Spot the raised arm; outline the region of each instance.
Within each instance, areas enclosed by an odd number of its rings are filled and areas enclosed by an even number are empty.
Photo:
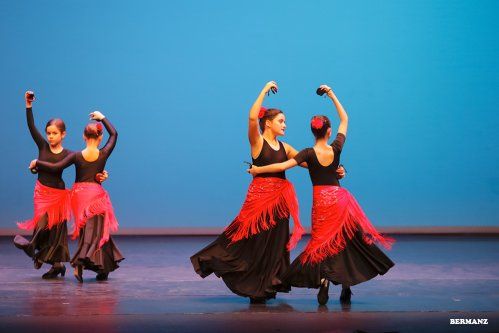
[[[269,81],[264,87],[259,94],[252,106],[249,113],[248,133],[248,137],[251,147],[260,147],[263,143],[263,139],[260,133],[259,128],[259,115],[265,95],[272,89],[272,91],[277,91],[277,84],[273,81]]]
[[[30,165],[30,169],[32,169],[36,167],[38,170],[47,171],[57,172],[68,167],[69,166],[75,163],[76,154],[77,153],[73,152],[69,154],[68,154],[65,158],[58,162],[54,163],[43,161],[37,160],[33,160]]]
[[[320,88],[325,89],[327,92],[328,97],[330,98],[335,106],[337,112],[340,120],[340,122],[337,133],[341,133],[342,134],[346,137],[348,125],[348,116],[346,112],[338,99],[330,87],[326,85],[321,85]]]
[[[26,110],[26,118],[28,127],[32,137],[39,149],[40,149],[47,144],[43,136],[38,130],[35,125],[34,120],[32,108],[32,103],[34,99],[34,95],[32,91],[27,91],[25,94]]]
[[[118,134],[116,130],[112,124],[110,122],[102,113],[98,111],[95,111],[90,114],[91,119],[94,120],[101,121],[105,127],[109,135],[108,141],[106,142],[105,146],[101,149],[100,150],[108,154],[111,154],[116,144]]]

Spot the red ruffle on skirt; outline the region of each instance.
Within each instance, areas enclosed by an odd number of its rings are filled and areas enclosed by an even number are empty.
[[[100,184],[88,182],[79,182],[74,184],[71,193],[71,203],[75,220],[75,225],[72,235],[73,239],[77,238],[81,229],[82,229],[87,220],[97,215],[104,215],[104,228],[102,237],[99,243],[99,248],[109,240],[110,232],[118,230],[118,223],[108,194]]]
[[[335,255],[342,251],[345,247],[347,238],[352,239],[358,229],[362,230],[363,240],[368,244],[372,244],[377,241],[386,248],[391,248],[394,239],[381,235],[371,223],[353,196],[344,188],[337,186],[313,186],[312,226],[311,239],[307,245],[301,258],[302,263],[317,263],[323,261],[326,257]]]
[[[232,243],[245,239],[262,231],[272,229],[276,224],[276,218],[286,218],[291,215],[294,222],[294,227],[292,235],[287,245],[287,249],[290,250],[296,246],[304,231],[299,219],[299,207],[295,191],[293,185],[285,179],[270,177],[255,177],[249,187],[245,201],[238,215],[226,229],[225,233]]]
[[[31,230],[35,228],[39,220],[47,213],[48,219],[47,228],[50,229],[54,226],[70,219],[71,215],[70,191],[66,189],[59,189],[46,186],[37,181],[34,190],[34,215],[32,219],[22,222],[17,223],[18,227],[25,230]]]

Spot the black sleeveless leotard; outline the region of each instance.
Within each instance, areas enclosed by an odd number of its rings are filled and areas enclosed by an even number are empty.
[[[279,141],[279,150],[274,150],[267,141],[263,138],[263,145],[261,151],[259,155],[256,159],[252,158],[254,166],[263,166],[287,161],[287,156],[284,145],[283,143]],[[264,173],[256,175],[255,177],[264,177],[262,178],[270,177],[274,177],[284,179],[286,179],[285,172],[283,171],[276,173]]]

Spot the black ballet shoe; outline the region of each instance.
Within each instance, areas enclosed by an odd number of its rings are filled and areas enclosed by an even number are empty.
[[[329,292],[329,280],[325,279],[323,280],[325,281],[321,282],[321,283],[319,291],[317,295],[317,299],[319,304],[322,305],[328,304],[327,303],[329,299],[328,290]]]
[[[256,298],[250,297],[250,304],[264,304],[262,305],[266,304],[266,299],[264,298]]]
[[[81,265],[77,265],[75,268],[74,273],[74,277],[79,281],[77,282],[83,283],[83,279],[82,275],[83,271],[83,266]]]
[[[104,281],[108,280],[108,277],[109,273],[105,272],[101,272],[96,275],[96,280],[100,281]]]
[[[62,278],[63,277],[65,276],[66,268],[63,264],[62,266],[58,267],[56,267],[52,266],[50,270],[44,274],[42,276],[43,279],[53,279],[57,278],[57,277],[60,273]]]
[[[340,302],[342,303],[349,304],[351,301],[351,295],[354,293],[352,293],[350,288],[343,288],[340,297]]]
[[[33,247],[29,245],[31,244],[30,243],[27,239],[20,235],[16,235],[13,241],[15,246],[18,248],[23,250],[29,257],[33,257],[34,255]]]

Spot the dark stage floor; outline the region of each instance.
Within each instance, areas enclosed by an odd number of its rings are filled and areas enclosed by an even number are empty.
[[[340,290],[334,286],[330,291],[330,300],[327,307],[317,307],[316,290],[295,289],[289,294],[280,295],[266,305],[249,306],[247,299],[235,296],[228,291],[222,281],[213,276],[203,280],[193,273],[188,257],[215,237],[143,237],[123,236],[114,238],[126,258],[119,269],[110,275],[109,282],[96,282],[94,273],[84,271],[85,284],[79,285],[69,269],[65,278],[49,281],[39,278],[49,267],[36,271],[27,256],[13,246],[11,237],[0,237],[0,332],[164,332],[356,332],[499,332],[499,237],[427,236],[400,236],[389,255],[397,265],[385,275],[352,288],[354,294],[350,308],[342,308],[338,300]],[[450,318],[461,319],[488,319],[488,325],[449,325]],[[297,253],[298,249],[292,253],[292,259]]]

